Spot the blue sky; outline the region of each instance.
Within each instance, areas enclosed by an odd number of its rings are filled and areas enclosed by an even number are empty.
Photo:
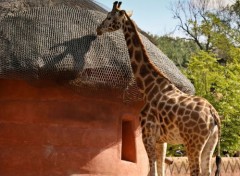
[[[162,35],[167,34],[173,31],[179,22],[173,18],[173,15],[170,9],[171,3],[172,2],[177,1],[175,0],[121,0],[122,4],[121,8],[127,11],[133,11],[133,16],[131,17],[141,29],[152,34]],[[102,4],[110,10],[112,9],[112,5],[115,0],[96,0],[101,4]],[[181,35],[180,31],[176,30],[175,35]]]
[[[141,29],[152,34],[163,35],[172,33],[171,36],[177,36],[181,37],[185,36],[183,32],[179,30],[175,27],[178,25],[178,20],[173,18],[173,14],[171,11],[171,4],[177,1],[178,0],[121,0],[122,2],[122,9],[126,10],[127,11],[133,11],[133,16],[131,17]],[[235,2],[235,0],[209,0],[210,2],[210,7],[214,8],[216,7],[212,4],[218,4],[220,3],[224,5],[229,4],[231,4]],[[113,2],[116,0],[95,0],[110,10],[112,9]],[[198,3],[198,0],[192,0],[196,3]],[[170,32],[176,31],[173,33]],[[182,1],[186,1],[188,0],[184,0]]]

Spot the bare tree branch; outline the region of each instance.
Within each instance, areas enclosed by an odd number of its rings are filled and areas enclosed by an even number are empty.
[[[203,50],[205,49],[202,45],[199,39],[200,35],[201,35],[197,29],[198,23],[198,10],[195,4],[191,2],[187,2],[187,3],[180,0],[179,0],[176,5],[177,6],[172,6],[171,10],[172,10],[175,19],[178,19],[180,24],[178,25],[180,29],[182,29],[186,34],[192,38],[201,50]],[[187,8],[188,10],[188,11],[186,10]]]

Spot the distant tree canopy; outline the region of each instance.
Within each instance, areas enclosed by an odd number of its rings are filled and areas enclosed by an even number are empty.
[[[183,31],[186,35],[196,43],[200,50],[211,52],[216,52],[221,59],[228,60],[228,48],[232,46],[240,46],[240,33],[239,29],[240,21],[240,17],[239,13],[240,9],[240,0],[237,0],[236,3],[231,6],[226,6],[228,7],[221,6],[221,0],[217,1],[220,4],[215,4],[214,8],[209,4],[210,0],[201,0],[197,1],[193,0],[186,1],[180,0],[172,8],[173,14],[175,19],[179,20],[179,29]]]
[[[150,35],[160,49],[181,68],[186,75],[192,82],[196,89],[196,94],[207,99],[217,110],[222,117],[222,125],[221,148],[222,151],[228,151],[232,156],[236,151],[240,150],[240,47],[240,0],[236,0],[231,6],[223,7],[220,2],[216,4],[218,8],[213,8],[209,7],[208,0],[199,0],[197,4],[192,0],[186,1],[180,0],[175,4],[173,4],[172,9],[173,15],[179,22],[179,30],[183,31],[186,35],[186,39],[178,38],[173,38],[166,36],[158,36]],[[182,146],[170,146],[168,153],[170,155],[177,155],[175,151],[183,151]]]
[[[166,36],[162,36],[160,37],[156,37],[157,45],[163,52],[164,53],[176,64],[179,68],[183,68],[187,67],[187,64],[190,58],[193,53],[197,52],[198,48],[196,44],[193,41],[184,39],[182,38],[174,38]]]

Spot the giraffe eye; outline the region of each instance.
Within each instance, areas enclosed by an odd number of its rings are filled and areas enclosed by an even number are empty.
[[[111,20],[111,17],[108,17],[107,20]]]

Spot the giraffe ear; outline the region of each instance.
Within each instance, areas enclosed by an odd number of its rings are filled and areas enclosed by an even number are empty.
[[[116,1],[113,3],[113,7],[112,10],[115,11],[116,10],[118,5],[118,1]]]
[[[133,11],[127,11],[126,13],[130,18],[133,14]]]
[[[122,2],[118,2],[118,6],[117,4],[118,9],[120,9]]]

